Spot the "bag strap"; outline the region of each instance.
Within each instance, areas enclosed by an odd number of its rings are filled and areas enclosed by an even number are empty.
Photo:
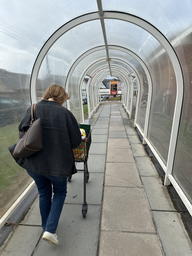
[[[36,108],[36,104],[32,104],[31,109],[31,116],[30,127],[32,124],[36,119],[36,114],[35,116]]]

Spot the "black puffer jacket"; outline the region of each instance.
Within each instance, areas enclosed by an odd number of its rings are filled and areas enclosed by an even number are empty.
[[[40,174],[56,176],[70,176],[76,172],[74,157],[72,150],[72,148],[77,148],[81,141],[81,136],[78,124],[75,118],[71,112],[62,106],[58,103],[54,101],[43,100],[36,104],[36,117],[41,119],[42,130],[43,138],[43,149],[37,153],[25,159],[15,158],[16,162],[22,167],[29,171]],[[24,131],[28,129],[31,118],[31,108],[29,108],[19,126],[19,130],[20,132]],[[9,149],[12,154],[14,147]]]

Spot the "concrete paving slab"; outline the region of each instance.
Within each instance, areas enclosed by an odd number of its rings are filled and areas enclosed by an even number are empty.
[[[122,116],[122,120],[125,125],[129,127],[131,127],[130,121],[129,120],[127,116],[123,115]]]
[[[162,182],[160,178],[158,177],[141,177],[142,182],[145,189],[150,206],[152,210],[174,211],[176,211],[173,205],[169,194],[166,187],[162,185]]]
[[[116,121],[122,121],[122,118],[120,113],[117,115],[111,115],[110,117],[112,121],[118,120]]]
[[[111,122],[122,122],[122,117],[120,115],[119,117],[115,116],[111,116],[110,121]]]
[[[86,185],[86,193],[87,203],[90,204],[101,204],[102,197],[103,191],[104,174],[102,173],[90,173],[90,177],[88,182]],[[82,204],[83,202],[83,194],[84,196],[83,189],[83,171],[82,173],[78,173],[74,175],[73,176],[71,182],[68,182],[67,189],[67,196],[65,202],[65,203],[76,204]],[[81,211],[81,206],[79,206],[79,210]]]
[[[148,203],[145,196],[144,190],[141,188],[131,188],[109,187],[104,187],[104,194],[102,214],[101,229],[102,230],[112,231],[110,230],[133,232],[146,232],[155,233],[155,229],[152,220],[152,216],[150,212]]]
[[[121,117],[121,113],[118,111],[114,112],[111,112],[110,116],[112,117],[110,118],[117,118]]]
[[[105,186],[112,186],[131,187],[142,187],[141,181],[139,176],[138,173],[135,163],[108,163],[106,164],[105,179]]]
[[[92,136],[92,142],[107,142],[108,138],[108,137],[107,133],[106,135],[95,134],[92,134],[91,138]]]
[[[113,110],[111,111],[111,115],[115,115],[119,113],[119,109],[115,110]]]
[[[99,118],[105,118],[109,119],[110,117],[110,112],[108,113],[100,113]]]
[[[124,163],[127,162],[134,163],[134,160],[131,149],[121,149],[109,148],[108,146],[107,161],[108,162],[120,162]]]
[[[114,122],[110,122],[109,125],[112,126],[123,126],[124,125],[123,122],[117,122],[119,123]]]
[[[96,125],[92,128],[96,129],[100,129],[107,128],[108,130],[109,124],[94,124]]]
[[[33,256],[59,256],[63,255],[68,256],[96,256],[97,254],[98,238],[99,234],[100,214],[100,206],[89,206],[87,215],[85,220],[79,211],[79,205],[65,205],[62,213],[57,231],[59,241],[59,245],[56,246],[48,244],[46,241],[41,240],[36,250],[35,251]],[[28,256],[28,254],[25,255]]]
[[[125,131],[109,131],[109,138],[127,138],[127,133],[126,135]]]
[[[41,219],[39,207],[39,196],[38,196],[34,203],[33,203],[25,217],[21,222],[21,224],[34,225],[39,225],[41,228]]]
[[[91,172],[99,172],[104,173],[105,169],[105,167],[106,155],[89,155],[88,166],[88,170]]]
[[[98,119],[96,123],[99,124],[109,123],[109,119],[107,118],[105,119]]]
[[[106,153],[107,143],[98,143],[92,142],[89,152],[89,155],[94,154],[98,154],[103,155],[103,154],[105,155]]]
[[[110,126],[123,126],[124,125],[122,119],[118,120],[116,120],[110,119]]]
[[[125,131],[125,130],[124,126],[110,126],[109,129],[109,131]]]
[[[118,232],[114,231],[112,232],[108,232],[102,231],[100,237],[100,241],[99,252],[98,256],[152,256],[161,256],[165,255],[162,252],[160,243],[157,236],[154,234],[146,234]]]
[[[38,241],[42,235],[43,231],[42,228],[38,227],[22,226],[17,226],[15,229],[11,238],[3,252],[2,251],[1,256],[28,256],[32,255],[33,252],[35,247],[38,242]]]
[[[131,146],[133,154],[134,157],[139,156],[147,156],[147,154],[145,150],[143,145],[141,144],[132,144]]]
[[[99,120],[106,119],[104,120],[108,119],[108,121],[110,117],[109,114],[104,115],[100,114],[99,117],[98,121]]]
[[[183,224],[179,213],[169,212],[157,212],[153,211],[153,214],[155,222],[161,241],[164,250],[166,254],[166,256],[191,256],[192,254],[192,245],[187,233]]]
[[[138,156],[140,157],[135,157],[136,164],[139,172],[141,176],[152,176],[157,177],[159,176],[156,169],[155,168],[151,161],[150,157],[148,156],[143,157],[141,156],[142,157]]]
[[[128,135],[128,137],[130,144],[142,144],[142,143],[137,135]]]
[[[128,140],[123,139],[119,138],[114,138],[116,139],[112,138],[109,138],[108,141],[108,148],[111,149],[116,148],[121,149],[130,148],[130,144],[129,144]]]
[[[93,172],[104,173],[105,169],[105,167],[106,155],[89,155],[88,160],[88,170],[91,174]],[[77,163],[76,167],[78,168],[76,169],[83,169],[84,167],[84,163],[80,162],[82,163]]]
[[[134,130],[135,129],[126,124],[124,124],[125,126],[126,131],[128,135],[137,135],[136,131]]]
[[[107,135],[108,133],[108,129],[106,128],[102,128],[104,129],[93,129],[92,132],[93,136],[95,134]]]

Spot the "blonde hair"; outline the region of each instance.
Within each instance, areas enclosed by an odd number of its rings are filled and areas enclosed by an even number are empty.
[[[71,98],[68,95],[68,94],[62,86],[55,84],[51,85],[45,92],[43,98],[44,100],[48,100],[49,98],[53,98],[53,100],[57,102],[61,105],[68,99]]]

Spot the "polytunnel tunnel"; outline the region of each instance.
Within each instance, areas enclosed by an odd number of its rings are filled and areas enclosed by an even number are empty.
[[[27,175],[25,171],[15,164],[7,149],[12,144],[18,140],[18,125],[31,104],[40,101],[46,89],[52,84],[58,84],[65,88],[71,98],[63,105],[73,113],[79,123],[85,123],[82,99],[82,88],[86,88],[88,108],[88,121],[92,118],[102,104],[100,93],[100,85],[105,78],[115,77],[121,82],[121,104],[128,118],[133,120],[134,127],[142,138],[142,144],[148,146],[164,172],[164,186],[172,184],[191,216],[192,213],[192,175],[191,171],[192,163],[192,114],[191,61],[192,3],[188,0],[184,3],[178,0],[158,1],[149,0],[142,2],[138,0],[132,1],[116,0],[42,1],[22,1],[12,2],[1,0],[0,17],[1,28],[0,53],[0,93],[0,116],[1,124],[0,129],[1,143],[0,160],[1,172],[0,199],[1,228],[32,188],[32,181]],[[137,86],[137,98],[134,93],[134,82]]]

